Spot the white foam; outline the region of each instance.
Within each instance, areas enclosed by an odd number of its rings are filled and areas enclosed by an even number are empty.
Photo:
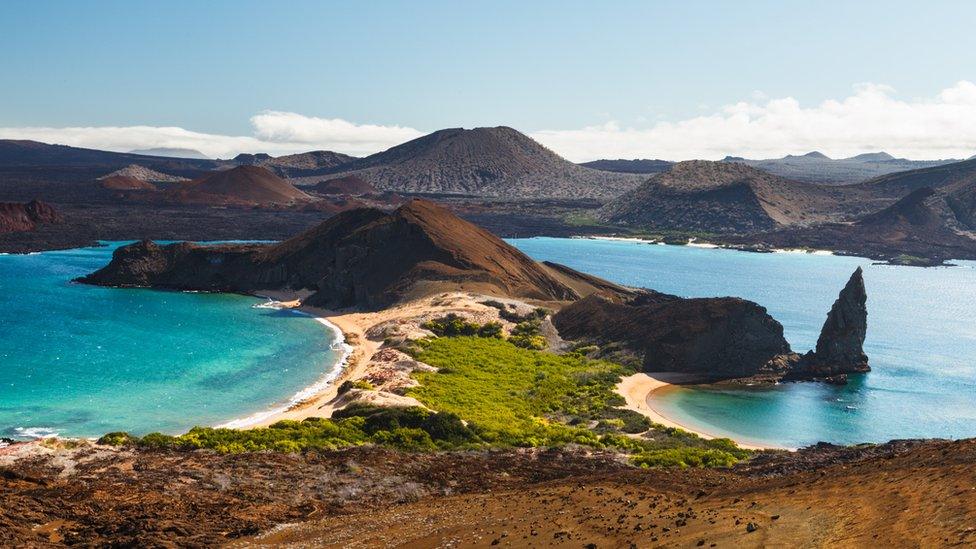
[[[24,438],[37,439],[52,438],[57,437],[59,433],[51,428],[41,427],[32,427],[28,428],[24,427],[18,427],[14,429],[15,436]]]
[[[339,352],[340,356],[334,367],[313,384],[298,391],[284,404],[267,410],[255,413],[247,417],[233,420],[217,425],[220,428],[244,428],[258,424],[276,415],[284,412],[293,406],[310,398],[322,392],[335,381],[347,366],[353,347],[345,342],[344,334],[338,327],[324,318],[318,317],[299,310],[294,310],[296,313],[312,317],[334,333],[336,340],[331,344],[332,349]],[[267,303],[258,304],[251,306],[257,308],[265,308],[282,309],[281,303],[269,299]]]
[[[835,255],[833,251],[829,250],[816,250],[800,248],[777,248],[772,250],[774,254],[775,253],[786,253],[820,255],[824,255],[831,256]]]

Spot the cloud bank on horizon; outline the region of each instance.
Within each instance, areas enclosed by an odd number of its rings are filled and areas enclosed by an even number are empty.
[[[976,153],[976,83],[961,81],[930,98],[897,99],[893,88],[875,84],[858,84],[850,96],[804,108],[795,98],[757,99],[730,104],[713,113],[676,122],[661,122],[647,128],[624,127],[615,121],[575,130],[540,130],[528,135],[565,157],[577,162],[603,158],[721,159],[727,155],[755,158],[771,158],[817,150],[836,158],[883,150],[897,156],[918,159],[967,158]],[[411,127],[352,123],[342,119],[326,119],[289,112],[266,111],[251,117],[252,136],[234,136],[196,132],[177,127],[139,126],[111,127],[0,127],[0,138],[37,140],[44,142],[118,151],[153,148],[191,148],[215,158],[228,158],[242,152],[265,152],[275,155],[322,149],[360,156],[377,152],[425,134]]]

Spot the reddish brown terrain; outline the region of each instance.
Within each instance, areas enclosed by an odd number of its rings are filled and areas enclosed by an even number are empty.
[[[419,454],[368,447],[340,451],[299,454],[258,453],[221,455],[205,452],[137,450],[96,447],[27,452],[29,457],[10,459],[19,446],[0,450],[0,544],[34,546],[72,545],[209,546],[224,544],[311,547],[473,547],[477,546],[644,547],[899,547],[972,546],[976,539],[976,440],[905,442],[849,448],[822,446],[791,453],[762,454],[729,470],[685,469],[642,470],[626,466],[608,455],[538,450]]]
[[[310,201],[311,197],[296,188],[290,183],[264,168],[255,166],[240,166],[224,171],[218,171],[172,189],[168,194],[175,201],[190,203],[203,203],[211,205],[244,204],[265,206],[274,205],[290,205],[300,202]]]
[[[8,233],[34,231],[39,225],[61,223],[64,218],[49,204],[35,200],[24,204],[7,202],[0,202],[0,233]]]

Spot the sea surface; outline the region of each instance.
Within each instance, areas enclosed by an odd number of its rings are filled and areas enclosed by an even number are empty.
[[[761,304],[784,326],[785,336],[797,353],[813,348],[829,309],[856,266],[863,267],[868,300],[868,329],[865,347],[873,371],[851,377],[850,384],[840,387],[817,383],[787,383],[772,387],[734,389],[678,388],[654,397],[651,402],[659,412],[692,429],[755,443],[794,448],[822,441],[838,443],[879,442],[899,438],[953,438],[976,437],[976,262],[958,261],[955,267],[922,268],[875,265],[868,259],[803,253],[777,253],[769,254],[609,240],[534,238],[508,241],[538,260],[550,260],[624,284],[650,288],[687,297],[740,296]]]
[[[104,247],[56,251],[27,255],[0,255],[0,437],[25,438],[48,435],[95,437],[119,429],[142,435],[155,430],[176,435],[196,425],[214,425],[286,405],[298,392],[322,380],[335,367],[342,350],[332,348],[338,337],[324,325],[301,313],[262,307],[266,300],[234,295],[105,288],[74,284],[71,280],[106,265],[117,243]]]

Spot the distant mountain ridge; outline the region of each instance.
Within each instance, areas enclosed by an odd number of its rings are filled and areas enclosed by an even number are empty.
[[[187,148],[180,148],[158,147],[156,148],[138,149],[129,151],[130,153],[139,155],[168,157],[198,159],[211,159],[198,150]]]
[[[840,185],[860,182],[891,173],[943,165],[959,161],[954,159],[940,160],[912,160],[894,157],[886,152],[865,153],[842,159],[832,159],[822,153],[816,151],[801,155],[790,155],[776,159],[748,159],[740,157],[728,156],[722,161],[741,163],[790,179],[803,182]]]
[[[701,161],[678,162],[669,171],[653,176],[635,190],[617,197],[600,210],[599,217],[606,222],[648,228],[727,234],[745,234],[766,231],[779,227],[810,224],[837,219],[851,212],[858,205],[841,199],[841,189],[791,181],[740,163]]]
[[[617,174],[590,169],[569,162],[525,135],[509,127],[467,129],[459,128],[441,130],[355,161],[334,171],[334,177],[356,176],[368,181],[381,190],[411,193],[434,193],[496,197],[516,197],[609,198],[637,186],[642,178],[629,174]]]
[[[582,163],[579,165],[598,170],[619,173],[644,174],[651,174],[660,173],[669,170],[674,163],[670,161],[653,159],[618,159],[614,160],[606,159],[592,161]]]

